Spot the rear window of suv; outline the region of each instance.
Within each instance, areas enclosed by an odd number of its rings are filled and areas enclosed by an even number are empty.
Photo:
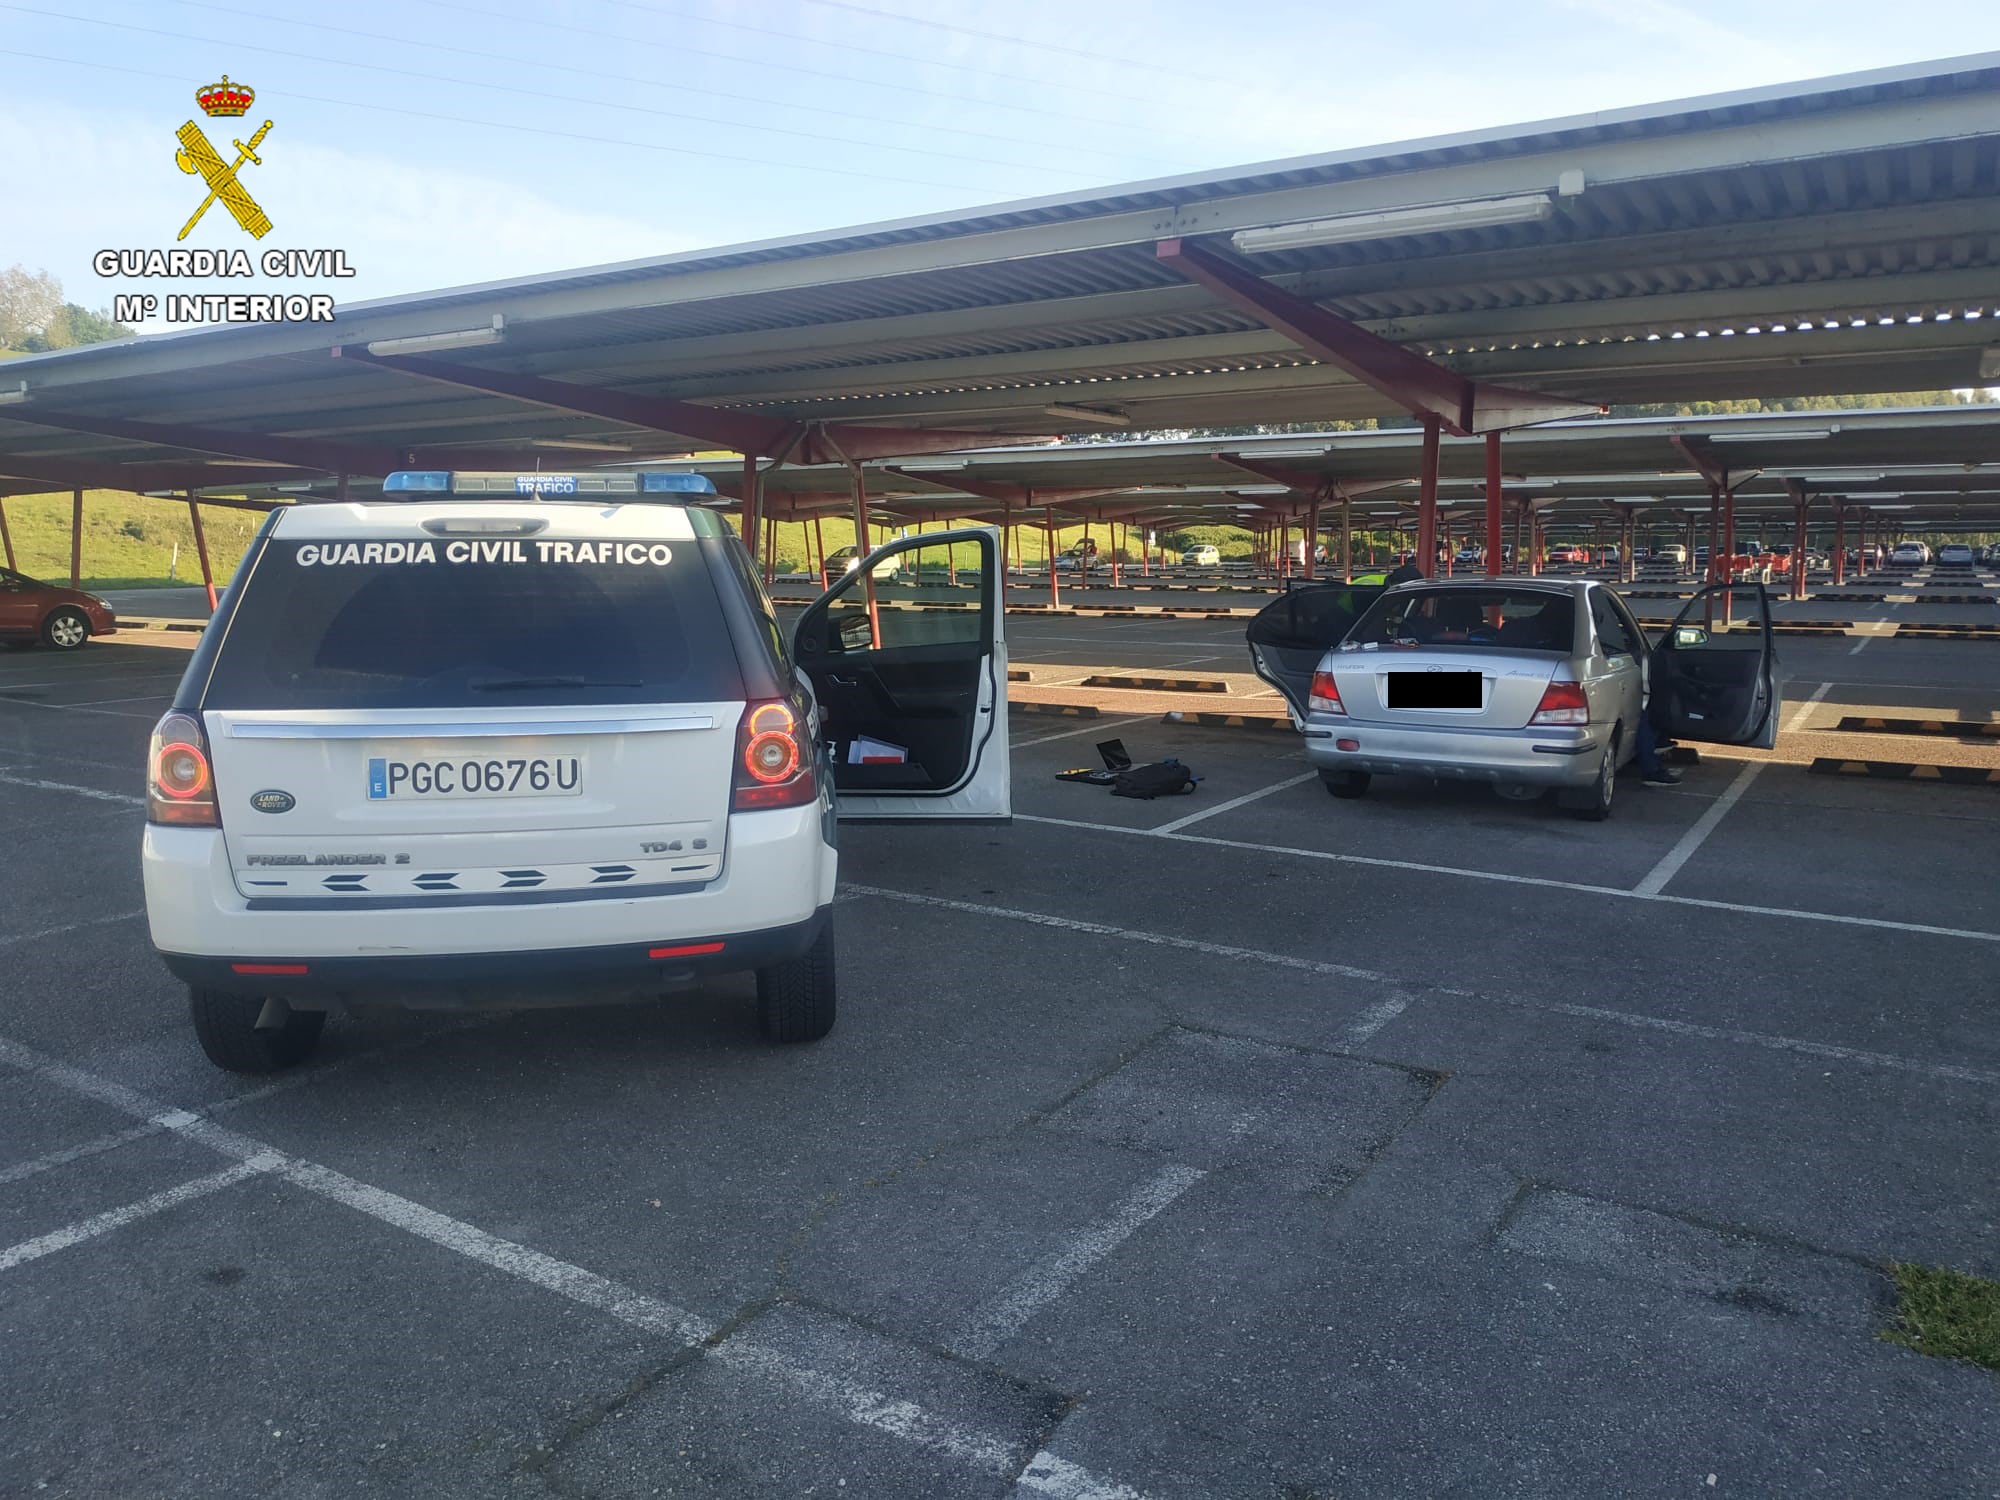
[[[356,537],[324,542],[271,539],[246,580],[202,701],[206,709],[388,709],[729,701],[743,697],[741,676],[706,562],[695,542],[592,543],[585,560],[545,561],[532,541],[518,544],[504,560],[449,561],[443,541],[433,543],[433,561],[411,560],[412,541]]]

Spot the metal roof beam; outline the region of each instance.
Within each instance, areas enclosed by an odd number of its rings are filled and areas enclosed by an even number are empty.
[[[706,406],[665,397],[560,381],[494,369],[469,367],[423,357],[374,355],[358,347],[336,346],[334,356],[424,379],[481,391],[522,402],[617,421],[633,427],[674,434],[761,457],[788,457],[796,463],[861,462],[890,456],[913,455],[1036,441],[1041,434],[1010,434],[822,423],[804,424],[761,414]]]
[[[290,470],[318,470],[324,473],[379,477],[403,468],[456,467],[503,469],[534,466],[542,456],[532,451],[492,448],[441,449],[364,446],[320,438],[268,435],[177,424],[164,424],[61,412],[35,406],[22,406],[0,412],[6,421],[114,438],[133,443],[201,452],[277,465]]]
[[[1451,432],[1461,435],[1597,413],[1603,407],[1473,381],[1324,308],[1273,287],[1240,262],[1179,238],[1160,241],[1156,256],[1211,291],[1220,300],[1250,314],[1295,342],[1301,349],[1335,365],[1417,417],[1437,417]]]
[[[72,460],[56,461],[13,457],[0,453],[0,475],[46,483],[60,489],[88,488],[140,492],[154,490],[178,490],[268,484],[294,477],[282,469],[216,467],[198,464],[159,463],[127,466]],[[310,473],[300,473],[296,477],[311,478]]]
[[[380,475],[405,466],[390,449],[309,438],[282,437],[179,424],[162,424],[103,416],[81,415],[30,404],[0,410],[5,421],[108,437],[151,446],[195,451],[325,472]]]

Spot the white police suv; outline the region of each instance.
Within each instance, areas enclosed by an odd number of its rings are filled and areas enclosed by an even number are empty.
[[[213,1063],[247,1073],[290,1066],[312,1050],[328,1011],[357,1000],[456,1009],[534,1005],[676,990],[717,973],[754,971],[762,1028],[773,1041],[816,1040],[835,1022],[836,817],[1005,819],[1010,813],[998,537],[989,527],[913,536],[872,554],[902,566],[857,568],[806,610],[788,641],[749,556],[700,475],[535,475],[411,472],[389,476],[380,503],[300,503],[271,513],[206,630],[150,747],[143,876],[152,940],[168,967],[189,986],[195,1033]]]

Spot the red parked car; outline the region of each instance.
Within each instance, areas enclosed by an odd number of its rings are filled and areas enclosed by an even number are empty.
[[[1546,562],[1553,564],[1588,564],[1588,554],[1586,549],[1578,545],[1557,545],[1549,548],[1546,555]]]
[[[81,590],[44,583],[8,569],[0,568],[0,640],[17,649],[41,642],[57,650],[77,650],[93,635],[109,635],[117,630],[116,616],[106,601]]]

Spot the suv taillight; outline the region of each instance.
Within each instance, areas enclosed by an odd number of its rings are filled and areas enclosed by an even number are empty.
[[[147,816],[149,822],[182,826],[220,827],[220,818],[206,739],[198,720],[186,714],[171,711],[160,720],[152,734],[148,755],[147,788]]]
[[[748,704],[739,727],[731,811],[748,811],[803,805],[814,801],[818,793],[814,764],[814,749],[792,703],[782,700],[769,700]]]
[[[1316,670],[1313,675],[1309,692],[1308,706],[1310,711],[1344,715],[1345,711],[1333,673],[1323,670]]]
[[[1589,722],[1589,707],[1582,684],[1572,681],[1551,681],[1544,690],[1539,703],[1529,722],[1533,725],[1583,725]]]

